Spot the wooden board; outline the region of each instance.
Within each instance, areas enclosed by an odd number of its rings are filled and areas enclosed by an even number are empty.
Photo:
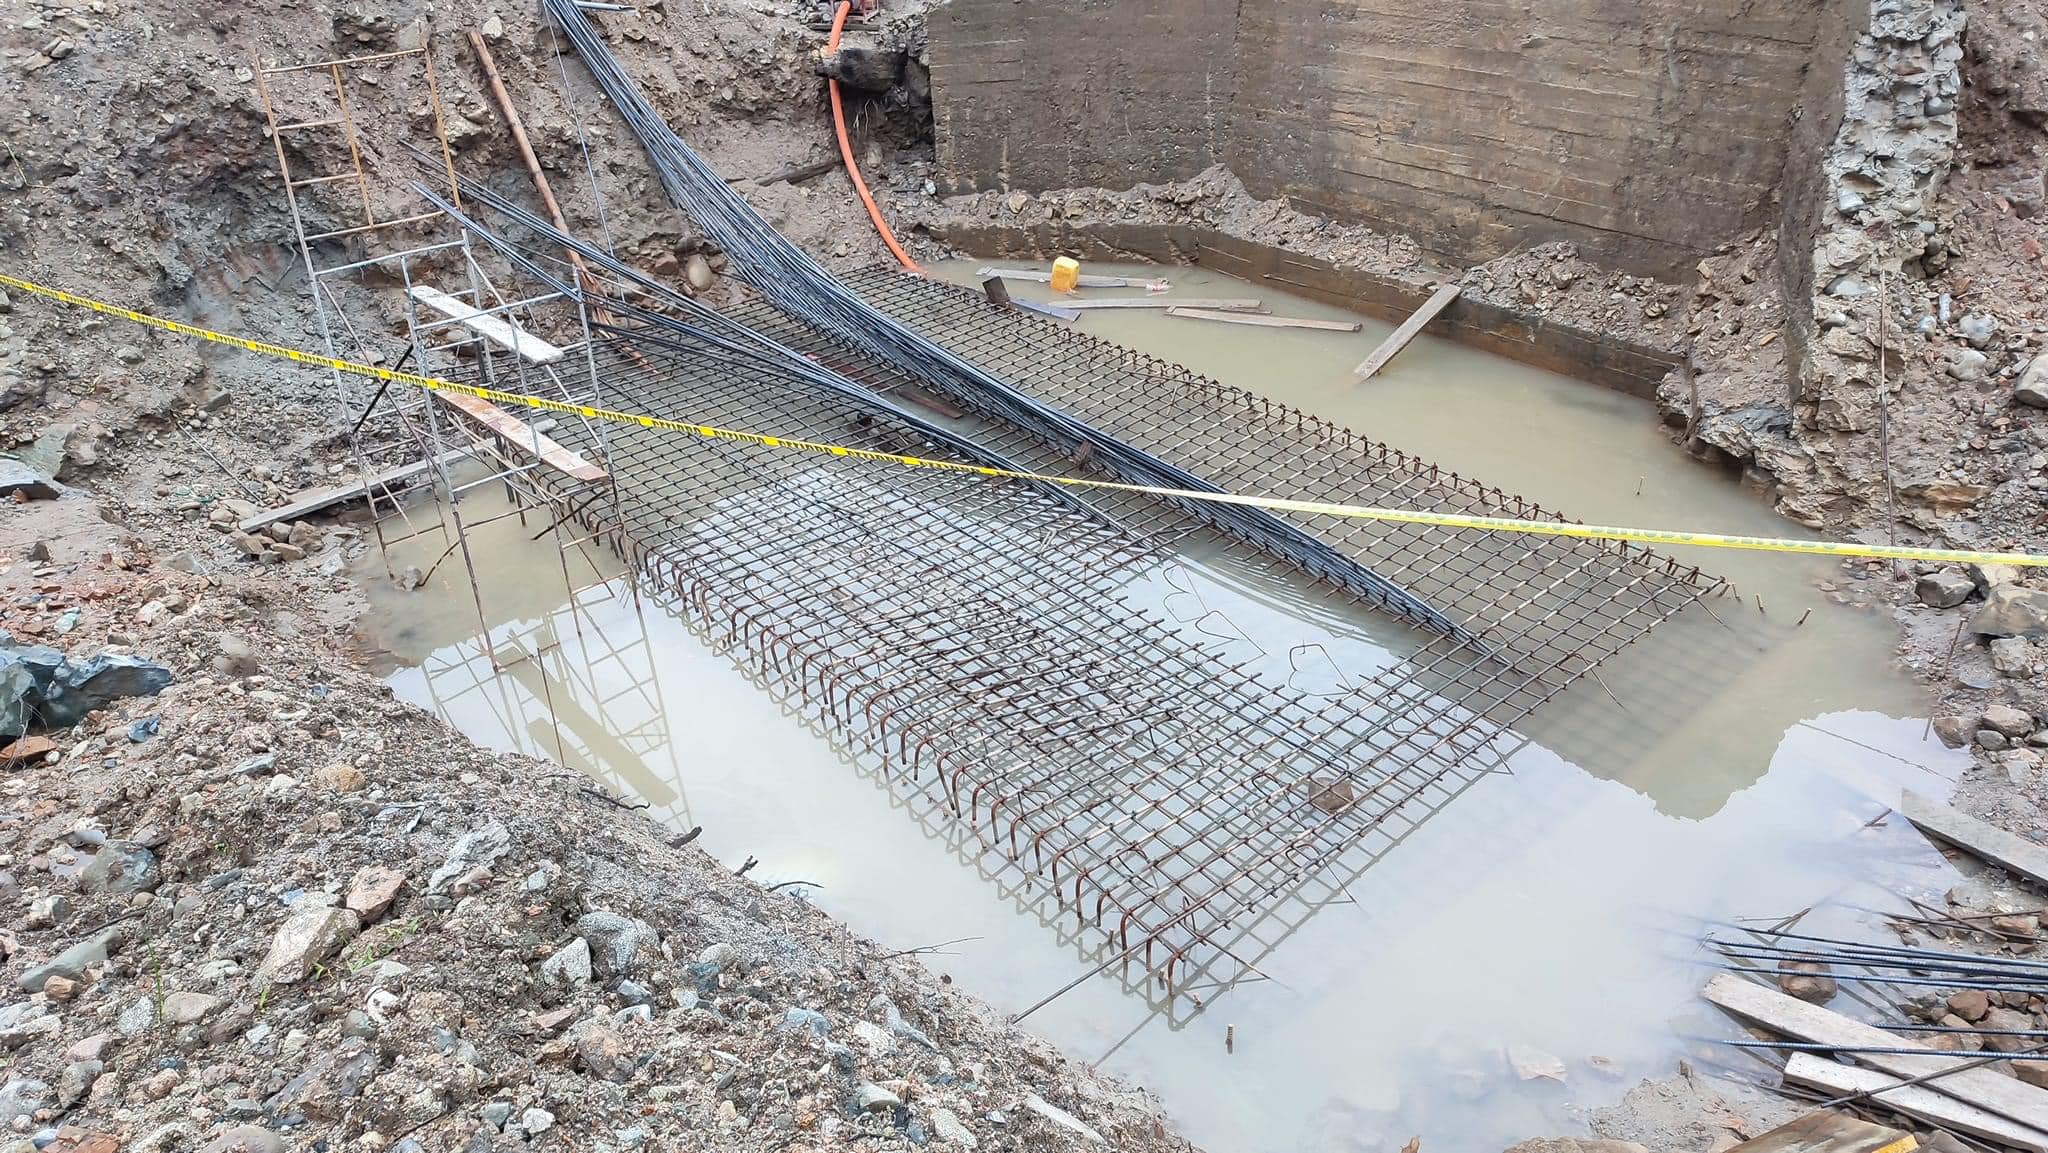
[[[1448,283],[1437,288],[1423,305],[1412,314],[1356,368],[1355,373],[1361,381],[1368,379],[1378,372],[1421,332],[1424,326],[1461,295],[1462,286]]]
[[[1895,1035],[1726,972],[1711,978],[1703,991],[1704,998],[1738,1017],[1752,1021],[1782,1035],[1813,1043],[1869,1048],[1925,1048],[1910,1038]],[[1993,1112],[2048,1134],[2048,1092],[1986,1067],[1981,1066],[1953,1072],[1924,1084],[1926,1088]],[[1855,1055],[1861,1063],[1901,1077],[1913,1077],[1956,1069],[1968,1063],[1966,1059],[1908,1054],[1867,1052]]]
[[[1725,1153],[1912,1153],[1919,1148],[1917,1140],[1910,1134],[1845,1114],[1816,1111],[1729,1149]]]
[[[1122,288],[1137,287],[1164,290],[1170,285],[1165,279],[1154,279],[1083,274],[1078,279],[1078,287],[1111,287]],[[977,275],[984,277],[994,277],[1049,284],[1052,276],[1049,271],[1003,269],[990,267],[978,270]]]
[[[1078,320],[1081,314],[1072,308],[1021,300],[1013,300],[1012,303],[1017,307],[1027,311],[1066,321]]]
[[[1194,308],[1240,312],[1255,311],[1262,306],[1259,299],[1176,299],[1162,297],[1129,297],[1092,300],[1063,300],[1060,306],[1070,310],[1148,309],[1163,310],[1176,307]]]
[[[1174,306],[1165,310],[1169,316],[1264,327],[1322,330],[1326,331],[1359,332],[1363,325],[1358,322],[1341,322],[1291,317],[1285,317]]]
[[[286,504],[259,512],[241,521],[238,526],[242,532],[256,533],[274,523],[298,519],[338,504],[362,498],[372,489],[388,489],[409,481],[432,468],[457,463],[481,451],[480,447],[469,446],[441,454],[432,461],[418,460],[386,470],[376,475],[369,484],[358,482],[307,490],[298,494]],[[554,427],[556,423],[551,417],[534,423],[532,427],[543,432]]]
[[[1901,1115],[1997,1143],[2037,1153],[2048,1149],[2047,1135],[1920,1085],[1886,1089],[1899,1083],[1899,1078],[1879,1070],[1847,1065],[1809,1053],[1795,1053],[1788,1061],[1784,1075],[1785,1081],[1838,1096],[1870,1092],[1872,1101]]]
[[[2048,887],[2048,848],[1908,790],[1903,794],[1900,811],[1912,823],[1930,836],[1965,850],[2018,876]]]
[[[601,481],[607,477],[604,470],[586,460],[579,454],[540,434],[537,429],[487,401],[464,394],[436,391],[436,397],[474,420],[496,436],[507,447],[532,455],[536,453],[543,464],[577,480],[586,482]]]
[[[504,317],[485,313],[457,298],[430,286],[414,285],[409,290],[412,299],[431,310],[458,322],[502,348],[532,363],[545,364],[561,360],[565,354],[563,350],[522,329]]]

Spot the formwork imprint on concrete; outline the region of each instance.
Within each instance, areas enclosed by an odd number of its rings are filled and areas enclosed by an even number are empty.
[[[1060,913],[1084,951],[1177,1008],[1185,995],[1242,977],[1343,882],[1507,756],[1516,719],[1713,586],[1696,571],[1634,548],[1312,519],[1312,530],[1465,613],[1505,660],[1445,638],[1411,634],[1416,650],[1338,693],[1312,694],[1227,660],[1212,640],[1132,601],[1129,586],[1173,567],[1176,543],[1205,529],[1183,509],[1139,497],[1106,502],[1123,529],[1092,520],[1028,487],[614,425],[604,448],[622,515],[595,524],[705,632],[804,716],[881,770],[899,794],[965,828],[985,869],[1016,872],[1029,902]],[[1320,422],[1101,342],[1018,320],[948,286],[869,273],[859,281],[879,302],[1025,387],[1236,489],[1525,515],[1541,510]],[[910,429],[860,415],[789,380],[642,329],[599,349],[598,375],[615,406],[757,432],[931,455]],[[907,398],[906,384],[757,304],[737,315],[842,371]],[[1066,468],[1000,428],[968,419],[976,435],[1051,470]]]

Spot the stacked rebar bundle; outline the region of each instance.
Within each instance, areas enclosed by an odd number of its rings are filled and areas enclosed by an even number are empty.
[[[846,342],[849,346],[912,375],[967,408],[1026,431],[1059,452],[1126,483],[1199,492],[1223,492],[1216,484],[1037,400],[873,307],[772,227],[658,115],[619,65],[575,0],[544,0],[545,6],[648,153],[669,196],[730,259],[749,283],[792,315]],[[1191,514],[1315,576],[1377,604],[1426,629],[1491,651],[1460,623],[1407,590],[1265,509],[1191,501],[1184,503]]]

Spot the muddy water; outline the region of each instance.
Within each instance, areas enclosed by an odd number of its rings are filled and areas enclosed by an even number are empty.
[[[1260,964],[1271,979],[1242,984],[1187,1021],[1165,1019],[1106,978],[1085,983],[1029,1020],[1068,1051],[1158,1092],[1187,1135],[1210,1151],[1388,1149],[1419,1133],[1427,1147],[1484,1150],[1533,1133],[1569,1131],[1639,1077],[1669,1074],[1685,1033],[1725,1029],[1692,996],[1705,971],[1691,941],[1702,918],[1783,915],[1817,902],[1888,907],[1894,891],[1944,888],[1947,866],[1898,821],[1866,828],[1905,785],[1941,793],[1962,762],[1922,736],[1926,705],[1892,668],[1889,626],[1827,601],[1819,582],[1849,580],[1829,565],[1762,555],[1704,552],[1695,560],[1736,581],[1745,603],[1717,602],[1727,624],[1692,612],[1550,705],[1523,727],[1530,744],[1347,886],[1349,900],[1320,909]],[[405,663],[391,683],[485,743],[553,757],[642,798],[731,864],[756,855],[763,881],[801,881],[809,898],[892,949],[960,939],[928,960],[1004,1011],[1027,1007],[1088,967],[1044,924],[967,865],[946,827],[926,827],[649,599],[637,604],[608,561],[572,550],[567,583],[550,541],[506,518],[471,536],[483,568],[489,643],[479,642],[469,586],[452,560],[420,594],[380,592],[373,636]],[[1792,530],[1732,484],[1675,451],[1641,402],[1425,338],[1365,387],[1349,371],[1389,328],[1369,321],[1361,334],[1248,329],[1127,311],[1089,314],[1081,327],[1298,405],[1588,520],[1781,535]],[[1302,687],[1326,677],[1333,689],[1390,658],[1379,623],[1293,609],[1300,596],[1210,555],[1139,577],[1132,593],[1236,655],[1321,643],[1327,663],[1267,670]],[[1184,295],[1264,297],[1275,313],[1336,318],[1342,313],[1194,270],[1167,272]],[[1531,1068],[1554,1056],[1564,1080],[1519,1077],[1510,1048]],[[943,273],[971,280],[971,262]]]

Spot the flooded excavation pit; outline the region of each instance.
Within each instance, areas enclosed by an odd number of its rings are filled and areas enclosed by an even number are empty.
[[[1369,1149],[1419,1133],[1461,1149],[1563,1127],[1638,1076],[1668,1073],[1705,967],[1692,948],[1701,918],[1785,914],[1825,898],[1879,905],[1893,888],[1938,885],[1946,867],[1914,834],[1868,823],[1906,786],[1939,793],[1962,762],[1922,735],[1926,707],[1890,668],[1888,626],[1827,601],[1818,581],[1851,579],[1824,565],[1730,552],[1677,559],[1615,544],[1285,514],[1297,526],[1459,624],[1435,631],[1221,532],[1201,507],[1138,494],[1080,491],[1084,506],[1041,487],[617,425],[589,444],[572,421],[553,436],[606,461],[617,515],[586,505],[576,535],[621,541],[638,589],[588,539],[572,547],[567,585],[542,511],[468,533],[491,635],[475,639],[467,579],[450,563],[413,594],[376,581],[373,638],[404,662],[393,687],[485,743],[556,758],[652,808],[758,879],[805,895],[894,952],[947,943],[924,960],[1066,1048],[1159,1093],[1190,1138],[1209,1149]],[[848,280],[868,300],[1038,399],[1234,492],[1517,517],[1551,517],[1529,497],[1598,521],[1783,535],[1788,526],[1665,442],[1643,403],[1425,338],[1364,385],[1350,371],[1385,333],[1258,329],[1122,310],[1091,312],[1074,326],[990,305],[977,291],[870,270]],[[597,349],[606,405],[780,437],[920,454],[930,440],[909,424],[650,337]],[[1089,462],[869,362],[760,304],[734,317],[1034,471],[1086,475]],[[1337,320],[1343,313],[1189,269],[1168,270],[1178,295],[1263,298],[1277,313]]]

